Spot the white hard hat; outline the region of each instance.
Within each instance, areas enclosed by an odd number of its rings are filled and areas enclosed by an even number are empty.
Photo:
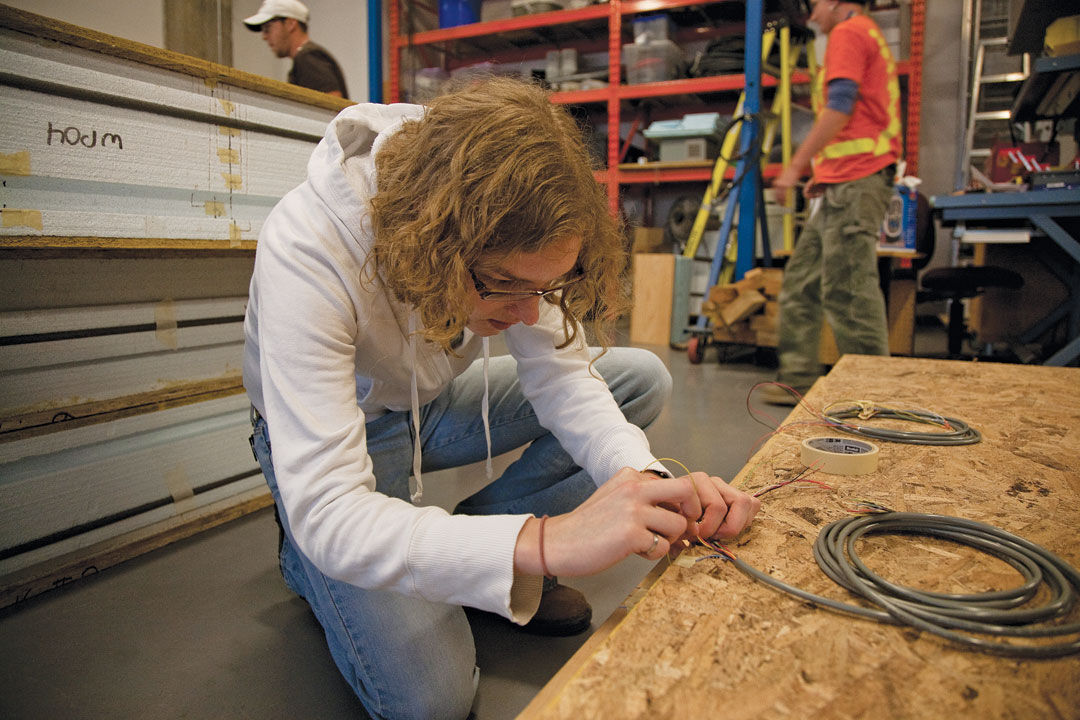
[[[305,24],[309,21],[309,9],[298,0],[264,0],[256,14],[247,18],[243,22],[251,31],[259,31],[264,24],[275,18],[293,18]]]

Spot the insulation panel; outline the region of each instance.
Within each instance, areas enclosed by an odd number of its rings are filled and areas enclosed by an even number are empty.
[[[185,521],[195,532],[236,507],[264,507],[267,489],[249,446],[249,405],[240,385],[246,291],[252,268],[252,250],[265,217],[282,196],[305,179],[307,160],[327,125],[347,101],[0,5],[0,99],[5,111],[0,136],[0,312],[0,584],[5,597],[23,597],[72,563],[97,568],[124,558],[119,541],[146,548],[183,536]]]

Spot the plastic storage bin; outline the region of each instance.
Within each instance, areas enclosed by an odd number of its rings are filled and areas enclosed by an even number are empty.
[[[724,128],[720,113],[689,113],[678,119],[653,121],[642,133],[645,137],[653,140],[710,136],[718,136]]]
[[[659,161],[664,162],[697,161],[715,158],[717,152],[722,126],[720,115],[716,113],[691,113],[680,119],[655,121],[642,133],[645,137],[659,144]]]
[[[513,16],[519,16],[554,11],[563,9],[563,3],[559,0],[512,0],[511,6]]]
[[[424,104],[443,93],[450,79],[450,75],[440,68],[422,68],[414,72],[413,79],[413,88],[408,100],[414,103]]]
[[[668,40],[645,43],[632,43],[623,46],[623,56],[626,69],[626,79],[628,84],[638,84],[675,79],[678,63],[683,58],[682,50],[673,42]]]
[[[566,48],[559,50],[551,50],[546,53],[545,60],[545,79],[549,82],[557,82],[561,79],[576,75],[578,71],[578,51],[573,48]]]
[[[636,18],[632,23],[634,43],[642,44],[673,39],[674,27],[670,17],[664,13]]]

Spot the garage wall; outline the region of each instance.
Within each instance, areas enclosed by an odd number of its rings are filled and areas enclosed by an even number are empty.
[[[23,10],[95,30],[159,47],[164,47],[164,15],[162,2],[141,2],[137,0],[5,0],[4,4]]]

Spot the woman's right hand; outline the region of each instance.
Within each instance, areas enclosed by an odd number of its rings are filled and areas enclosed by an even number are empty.
[[[691,477],[658,478],[651,475],[645,476],[630,468],[623,468],[574,511],[547,519],[544,526],[543,548],[545,564],[551,574],[561,576],[581,576],[595,574],[617,563],[632,554],[638,554],[651,560],[660,559],[688,530],[687,515],[702,516],[702,510]],[[522,529],[515,552],[515,569],[522,573],[542,574],[539,557],[539,520],[530,519]]]

